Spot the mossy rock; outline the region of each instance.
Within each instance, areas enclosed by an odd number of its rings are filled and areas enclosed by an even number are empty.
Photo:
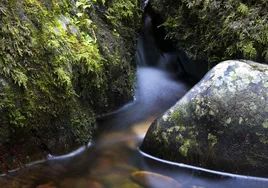
[[[57,154],[65,153],[91,140],[96,115],[113,110],[131,98],[132,94],[132,84],[135,60],[136,31],[139,25],[140,12],[135,1],[131,0],[123,2],[133,5],[128,9],[133,14],[124,16],[124,21],[120,17],[120,12],[113,13],[113,6],[107,2],[91,0],[79,0],[75,1],[69,0],[57,1],[45,0],[40,1],[34,0],[2,0],[0,4],[0,39],[0,110],[1,116],[0,121],[1,125],[0,142],[0,156],[10,169],[20,164],[45,157],[48,153]],[[113,25],[113,19],[117,19],[120,29]],[[108,19],[108,14],[114,17]],[[124,23],[127,19],[132,21]],[[0,171],[5,169],[0,167]]]
[[[268,66],[248,61],[225,61],[214,67],[209,73],[166,113],[152,124],[147,133],[141,148],[145,152],[157,157],[168,160],[220,171],[256,176],[268,177],[267,169],[268,167],[268,121],[267,117],[268,109]]]
[[[150,0],[151,5],[156,12],[161,15],[164,20],[163,27],[165,27],[167,33],[166,38],[172,39],[178,48],[186,52],[191,59],[195,59],[208,60],[210,67],[219,62],[229,59],[248,59],[268,64],[268,49],[267,45],[268,39],[268,26],[267,21],[268,15],[267,8],[267,0],[254,1],[250,0],[232,0],[228,1],[206,0]]]

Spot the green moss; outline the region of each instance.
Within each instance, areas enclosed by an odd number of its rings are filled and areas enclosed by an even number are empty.
[[[166,29],[167,33],[166,37],[175,41],[180,49],[186,51],[189,56],[194,59],[203,59],[208,60],[211,65],[227,59],[250,59],[264,63],[268,63],[268,50],[267,46],[268,36],[268,26],[267,21],[268,15],[265,9],[267,9],[267,2],[264,0],[254,2],[250,0],[243,1],[241,0],[219,1],[213,0],[201,0],[165,1],[153,0],[151,2],[154,9],[163,15],[166,20],[163,25]]]
[[[185,127],[181,125],[176,125],[178,126],[171,127],[167,129],[167,132],[170,132],[177,131],[175,132],[184,131],[187,129]]]
[[[97,45],[93,43],[88,43],[85,35],[69,33],[68,29],[63,27],[65,23],[59,22],[61,13],[69,10],[66,1],[57,2],[53,2],[50,8],[46,7],[45,3],[34,0],[17,2],[15,7],[13,7],[14,1],[5,1],[5,6],[8,13],[1,15],[5,17],[1,23],[3,29],[1,35],[5,36],[2,42],[2,49],[5,54],[1,54],[2,59],[0,63],[2,75],[13,80],[14,84],[25,89],[22,94],[21,99],[25,101],[20,107],[18,106],[10,119],[10,124],[19,124],[22,126],[29,123],[29,117],[21,115],[20,108],[28,108],[32,111],[45,109],[39,103],[38,108],[29,105],[37,103],[45,98],[49,98],[51,102],[60,102],[55,106],[73,106],[72,102],[66,102],[63,100],[57,101],[56,98],[62,98],[75,102],[76,98],[73,85],[75,85],[72,70],[72,66],[77,65],[84,68],[86,73],[92,72],[97,73],[102,71],[101,55],[99,54]],[[29,93],[39,93],[39,97],[30,98]],[[57,88],[59,96],[55,98],[54,90]],[[51,109],[51,115],[55,115],[57,112]],[[71,18],[68,24],[75,25]],[[68,11],[66,19],[70,18]]]
[[[186,157],[187,157],[189,146],[190,148],[190,140],[187,140],[183,142],[185,143],[181,146],[180,146],[179,150],[180,154]]]
[[[130,25],[135,26],[139,23],[139,20],[137,20],[139,14],[138,3],[139,3],[138,0],[108,0],[110,1],[106,1],[106,6],[108,7],[106,16],[107,18],[112,24],[115,28],[116,29],[115,32],[121,28],[123,26],[127,26],[125,25],[132,26]]]
[[[182,144],[184,140],[183,136],[179,133],[176,137],[176,142],[181,143]]]
[[[259,139],[261,143],[266,144],[268,144],[268,139],[264,137],[262,137]]]
[[[131,66],[134,60],[134,45],[125,49],[123,45],[124,41],[121,36],[116,38],[108,37],[104,40],[100,33],[104,32],[110,36],[115,28],[107,27],[106,18],[102,15],[98,15],[98,8],[103,6],[94,0],[78,0],[74,2],[69,0],[24,0],[20,1],[10,0],[2,0],[0,4],[0,83],[4,86],[0,86],[0,108],[1,116],[0,123],[5,127],[0,136],[3,141],[13,140],[19,142],[15,135],[20,135],[27,141],[30,137],[32,130],[38,130],[39,134],[44,136],[44,140],[51,140],[55,133],[59,134],[59,141],[65,142],[67,137],[78,145],[88,142],[91,138],[91,131],[95,122],[95,115],[115,108],[118,103],[122,103],[131,98],[133,73]],[[127,15],[129,20],[138,18],[136,13],[122,16],[124,20]],[[131,28],[129,35],[134,36],[136,28]],[[135,44],[135,37],[131,37],[130,41]],[[137,9],[137,5],[133,4],[130,8]],[[114,15],[118,21],[120,15]],[[121,102],[116,98],[121,96]],[[106,12],[108,7],[104,7]]]
[[[213,147],[216,143],[217,145],[217,137],[214,135],[210,133],[208,135],[208,142],[210,147]]]
[[[262,122],[264,123],[262,124],[264,128],[268,128],[268,121],[264,121],[266,122]]]
[[[198,142],[197,144],[196,140],[194,140],[186,139],[186,141],[185,139],[183,143],[179,148],[179,150],[180,154],[186,157],[187,157],[189,149],[194,148],[192,147],[198,146]]]
[[[172,112],[170,116],[173,122],[180,122],[183,116],[183,115],[180,109],[176,109],[176,110]]]
[[[179,145],[178,150],[181,155],[187,157],[189,149],[196,147],[198,144],[196,138],[198,134],[195,125],[189,125],[187,126],[183,125],[182,119],[186,118],[187,111],[183,107],[175,110],[171,112],[170,116],[171,118],[171,122],[175,125],[165,129],[167,131],[162,133],[162,139],[163,139],[165,143],[169,144],[169,148],[172,144],[172,140],[170,137],[171,134],[176,135],[175,139],[177,147]],[[189,138],[190,139],[185,139],[185,138]],[[181,102],[184,103],[184,101]]]
[[[168,144],[169,142],[169,135],[170,137],[169,133],[163,132],[162,133],[162,139],[163,139],[165,144]]]

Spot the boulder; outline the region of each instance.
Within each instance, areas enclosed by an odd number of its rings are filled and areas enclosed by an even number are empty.
[[[49,154],[60,155],[69,152],[92,139],[92,133],[94,129],[96,115],[110,111],[125,103],[132,98],[132,84],[134,70],[133,65],[135,61],[136,32],[139,24],[140,16],[138,5],[132,0],[121,2],[107,1],[57,0],[53,1],[49,0],[24,0],[20,1],[10,0],[1,0],[0,5],[0,100],[0,125],[1,129],[0,138],[0,173],[17,167],[25,163],[44,158]],[[126,10],[127,8],[128,14],[123,14]]]
[[[238,60],[229,60],[221,63],[216,66],[178,102],[161,117],[154,122],[149,129],[141,146],[141,150],[149,154],[163,159],[210,169],[227,172],[247,175],[268,177],[268,108],[268,66],[250,61]]]

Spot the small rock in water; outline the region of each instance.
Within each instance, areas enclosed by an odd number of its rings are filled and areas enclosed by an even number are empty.
[[[45,184],[39,185],[38,184],[37,188],[54,188],[58,187],[54,185],[54,184],[50,182]]]
[[[142,186],[152,188],[177,188],[181,187],[179,183],[177,181],[170,177],[155,173],[146,171],[138,171],[131,174],[131,178],[134,179],[132,180]]]

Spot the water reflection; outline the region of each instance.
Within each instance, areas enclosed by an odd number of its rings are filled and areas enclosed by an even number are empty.
[[[240,177],[234,177],[226,176],[222,174],[218,175],[202,171],[199,169],[193,169],[174,163],[170,163],[153,158],[137,150],[137,146],[142,142],[142,136],[151,122],[150,121],[131,127],[128,131],[112,132],[108,134],[103,134],[99,142],[86,146],[82,147],[75,151],[67,155],[48,159],[31,164],[22,169],[10,172],[10,174],[1,176],[0,181],[0,187],[68,187],[75,187],[79,188],[88,187],[96,188],[113,187],[131,187],[129,188],[150,187],[154,188],[161,187],[193,187],[217,188],[225,187],[234,188],[241,187],[254,187],[261,188],[268,187],[268,179],[259,179]]]

